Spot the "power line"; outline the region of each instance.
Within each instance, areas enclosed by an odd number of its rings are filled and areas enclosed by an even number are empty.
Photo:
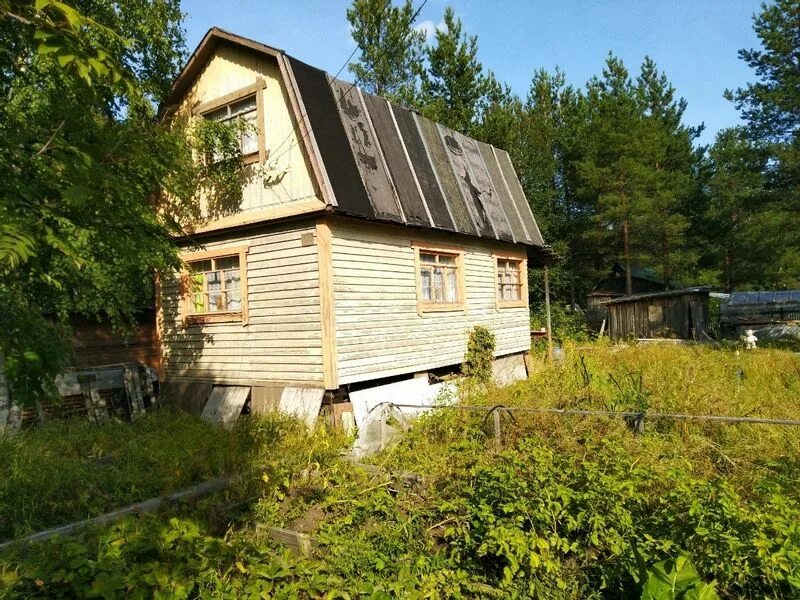
[[[272,157],[273,162],[287,153],[296,145],[305,140],[311,131],[310,126],[305,133],[300,138],[294,142],[282,153]],[[283,145],[295,132],[300,123],[307,115],[307,111],[304,111],[297,123],[275,150],[277,152]],[[423,0],[420,6],[411,16],[406,25],[407,28],[415,21],[429,0]],[[336,79],[358,50],[362,48],[357,43],[356,47],[350,55],[345,63],[332,79]],[[361,82],[358,77],[345,92],[343,97],[347,97],[352,90]],[[386,55],[388,48],[385,48],[375,61],[377,63]],[[386,10],[391,4],[391,0],[387,0],[380,17],[382,18]]]

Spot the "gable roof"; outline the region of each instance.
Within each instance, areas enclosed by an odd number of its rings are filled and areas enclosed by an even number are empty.
[[[227,42],[277,58],[292,103],[301,136],[309,151],[326,201],[335,212],[371,220],[442,230],[526,245],[546,263],[554,256],[545,244],[508,154],[504,151],[456,132],[382,98],[368,94],[357,87],[335,78],[276,49],[213,27],[201,42],[174,83],[165,105],[174,104],[181,98],[219,45]]]

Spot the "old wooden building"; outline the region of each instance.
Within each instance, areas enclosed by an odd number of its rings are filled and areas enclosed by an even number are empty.
[[[544,264],[550,256],[507,153],[442,126],[390,102],[374,96],[268,46],[214,28],[207,33],[174,84],[169,102],[174,113],[194,119],[244,120],[255,127],[240,140],[248,174],[241,205],[231,214],[205,223],[185,246],[185,270],[162,282],[159,311],[165,380],[186,395],[206,396],[211,385],[248,387],[254,404],[286,395],[286,390],[336,390],[388,378],[409,377],[462,362],[469,332],[478,323],[496,334],[498,357],[521,356],[530,345],[527,267]]]
[[[608,309],[609,327],[609,334],[612,339],[647,338],[660,338],[701,339],[705,338],[708,320],[709,287],[694,287],[683,289],[649,293],[622,297],[605,302]]]

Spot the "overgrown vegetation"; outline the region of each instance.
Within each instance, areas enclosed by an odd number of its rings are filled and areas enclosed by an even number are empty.
[[[502,421],[502,448],[497,448],[485,414],[441,409],[418,419],[402,440],[369,460],[378,470],[363,470],[342,456],[346,440],[320,427],[311,435],[291,419],[253,418],[246,427],[251,459],[250,480],[259,497],[222,532],[203,508],[133,521],[87,534],[75,541],[56,541],[4,556],[0,572],[9,597],[166,596],[174,597],[387,598],[791,598],[800,594],[800,488],[795,475],[800,465],[800,431],[788,427],[647,421],[644,435],[635,435],[627,421],[518,412]],[[800,415],[800,360],[781,351],[734,352],[698,347],[567,345],[564,363],[553,366],[535,358],[532,379],[505,389],[470,389],[470,404],[705,413],[796,418]],[[318,547],[307,560],[292,556],[267,538],[259,524],[282,526],[314,535]]]
[[[471,378],[479,383],[488,383],[492,378],[492,367],[496,345],[496,339],[494,334],[486,328],[477,324],[470,332],[463,367],[463,372],[466,377]]]

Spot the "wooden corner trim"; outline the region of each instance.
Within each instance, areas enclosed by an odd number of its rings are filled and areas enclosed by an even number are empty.
[[[339,388],[338,359],[338,353],[336,340],[335,308],[332,251],[332,236],[329,224],[325,219],[319,219],[316,223],[315,230],[318,262],[320,307],[323,378],[326,389],[333,390]]]

